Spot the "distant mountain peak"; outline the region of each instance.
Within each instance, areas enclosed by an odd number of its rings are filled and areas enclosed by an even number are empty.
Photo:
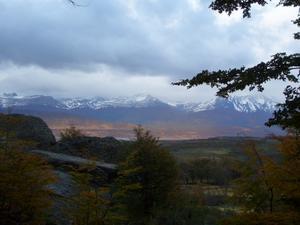
[[[156,104],[165,104],[157,98],[154,97],[150,95],[138,94],[140,95],[136,95],[128,97],[124,97],[104,98],[100,97],[86,98],[70,98],[62,99],[62,103],[66,106],[67,109],[75,109],[86,108],[98,110],[101,109],[106,108],[127,107],[125,108],[132,107],[136,108],[152,106]]]
[[[228,99],[233,105],[236,110],[242,112],[253,112],[258,111],[273,112],[275,109],[278,102],[275,101],[263,95],[248,95],[246,96],[233,96]]]
[[[240,112],[245,112],[247,113],[259,111],[269,112],[273,112],[275,109],[278,102],[275,101],[265,96],[261,95],[248,95],[244,96],[231,96],[227,98],[218,97],[214,99],[212,99],[208,101],[196,103],[191,103],[181,104],[180,107],[187,111],[192,112],[197,112],[210,110],[221,109],[233,109]]]

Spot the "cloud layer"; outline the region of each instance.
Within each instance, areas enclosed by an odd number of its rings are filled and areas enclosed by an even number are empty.
[[[297,29],[290,21],[297,16],[297,9],[269,6],[262,8],[256,7],[253,11],[253,17],[249,19],[242,19],[241,13],[237,12],[230,17],[226,15],[221,15],[208,9],[209,1],[191,0],[130,0],[126,1],[120,0],[101,1],[97,0],[77,0],[85,7],[74,7],[65,0],[12,0],[8,1],[0,1],[0,79],[2,88],[7,89],[46,93],[77,95],[99,95],[132,94],[139,92],[159,93],[166,98],[175,99],[184,97],[179,97],[182,89],[171,87],[170,82],[181,78],[190,77],[202,69],[212,69],[227,68],[245,65],[251,65],[266,59],[271,55],[277,52],[299,52],[299,47],[293,39],[292,34]],[[105,88],[97,91],[97,86],[102,87],[105,82]]]

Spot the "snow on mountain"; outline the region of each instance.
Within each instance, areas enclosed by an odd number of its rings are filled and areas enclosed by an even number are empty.
[[[273,112],[278,102],[276,102],[271,99],[261,95],[255,95],[253,96],[240,96],[232,97],[228,100],[231,101],[233,103],[234,107],[237,111],[244,112],[254,112],[259,110],[267,112]]]
[[[179,104],[178,106],[187,111],[192,112],[197,112],[209,110],[220,109],[235,109],[236,111],[249,113],[252,112],[260,111],[269,112],[273,112],[275,109],[278,102],[275,101],[262,95],[250,95],[246,96],[231,96],[227,99],[223,98],[216,98],[209,101],[197,103],[193,103]]]
[[[102,108],[98,105],[104,101],[105,101],[105,99],[98,97],[100,98],[96,97],[91,99],[81,98],[73,98],[61,99],[61,103],[65,106],[66,109],[79,109],[86,108],[97,109]]]
[[[90,109],[97,110],[105,108],[114,107],[132,107],[136,108],[153,106],[158,105],[166,104],[156,98],[149,95],[137,95],[130,97],[119,97],[107,99],[101,97],[87,98],[74,98],[54,99],[53,97],[49,96],[36,95],[32,96],[19,96],[14,93],[4,93],[0,98],[0,107],[4,108],[13,107],[32,105],[36,105],[53,107],[58,108],[69,110],[76,109]]]
[[[20,96],[15,93],[4,93],[0,98],[0,107],[4,108],[15,107],[31,105],[40,106],[47,106],[52,107],[59,108],[63,107],[61,103],[57,100],[50,96],[37,95],[29,96]]]
[[[159,106],[163,105],[180,109],[189,112],[198,112],[217,109],[232,109],[241,112],[247,112],[245,113],[260,111],[269,112],[273,112],[276,106],[277,102],[273,101],[273,100],[262,95],[236,96],[229,97],[228,99],[220,98],[216,98],[205,102],[193,103],[171,104],[165,103],[157,98],[149,95],[137,95],[129,97],[101,98],[103,97],[85,98],[72,98],[56,99],[50,96],[37,95],[31,96],[19,96],[14,93],[10,94],[4,93],[0,98],[0,107],[5,108],[23,106],[39,106],[50,107],[65,110],[87,109],[96,110],[107,108],[116,108],[120,107],[131,108],[142,108],[154,106]]]
[[[211,110],[215,108],[215,104],[216,100],[215,99],[211,99],[211,100],[203,102],[195,103],[185,103],[177,104],[176,106],[184,110],[184,111],[193,112],[198,112],[207,110]]]
[[[136,108],[153,106],[159,104],[164,104],[164,103],[160,101],[160,100],[149,95],[134,95],[136,96],[128,97],[120,97],[108,99],[106,99],[99,97],[88,99],[82,99],[78,98],[72,99],[62,99],[62,103],[66,106],[67,109],[73,109],[88,108],[97,110],[105,108],[114,107],[114,108],[119,107],[132,107]]]

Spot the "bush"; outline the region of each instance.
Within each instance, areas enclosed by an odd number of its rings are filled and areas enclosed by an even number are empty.
[[[38,157],[24,152],[10,149],[9,152],[0,148],[0,224],[11,225],[40,225],[45,224],[45,222],[47,211],[50,207],[52,202],[50,196],[52,192],[48,186],[54,182],[55,182],[55,178],[50,167],[45,161]]]
[[[61,141],[66,141],[76,139],[76,138],[84,136],[82,132],[74,126],[69,126],[71,127],[67,128],[60,133]]]

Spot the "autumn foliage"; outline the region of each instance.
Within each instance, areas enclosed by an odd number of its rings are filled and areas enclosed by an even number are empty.
[[[45,161],[36,156],[16,150],[11,150],[7,152],[0,150],[0,224],[19,225],[41,225],[45,223],[46,215],[51,205],[51,191],[48,186],[54,182],[55,178],[50,168]]]
[[[33,144],[29,141],[18,140],[11,131],[10,127],[1,127],[0,134],[0,217],[0,224],[7,225],[41,225],[45,224],[47,220],[46,218],[52,202],[51,195],[52,194],[49,185],[54,183],[56,180],[51,168],[44,160],[37,156],[21,150]],[[18,120],[9,117],[11,126],[14,123],[18,123]]]
[[[233,199],[239,212],[234,216],[224,221],[224,225],[294,225],[299,224],[300,218],[300,140],[298,136],[294,135],[287,135],[289,136],[276,138],[279,142],[279,148],[282,159],[274,159],[261,154],[255,145],[249,144],[247,150],[248,156],[248,160],[240,166],[241,177],[237,179],[234,185]]]

